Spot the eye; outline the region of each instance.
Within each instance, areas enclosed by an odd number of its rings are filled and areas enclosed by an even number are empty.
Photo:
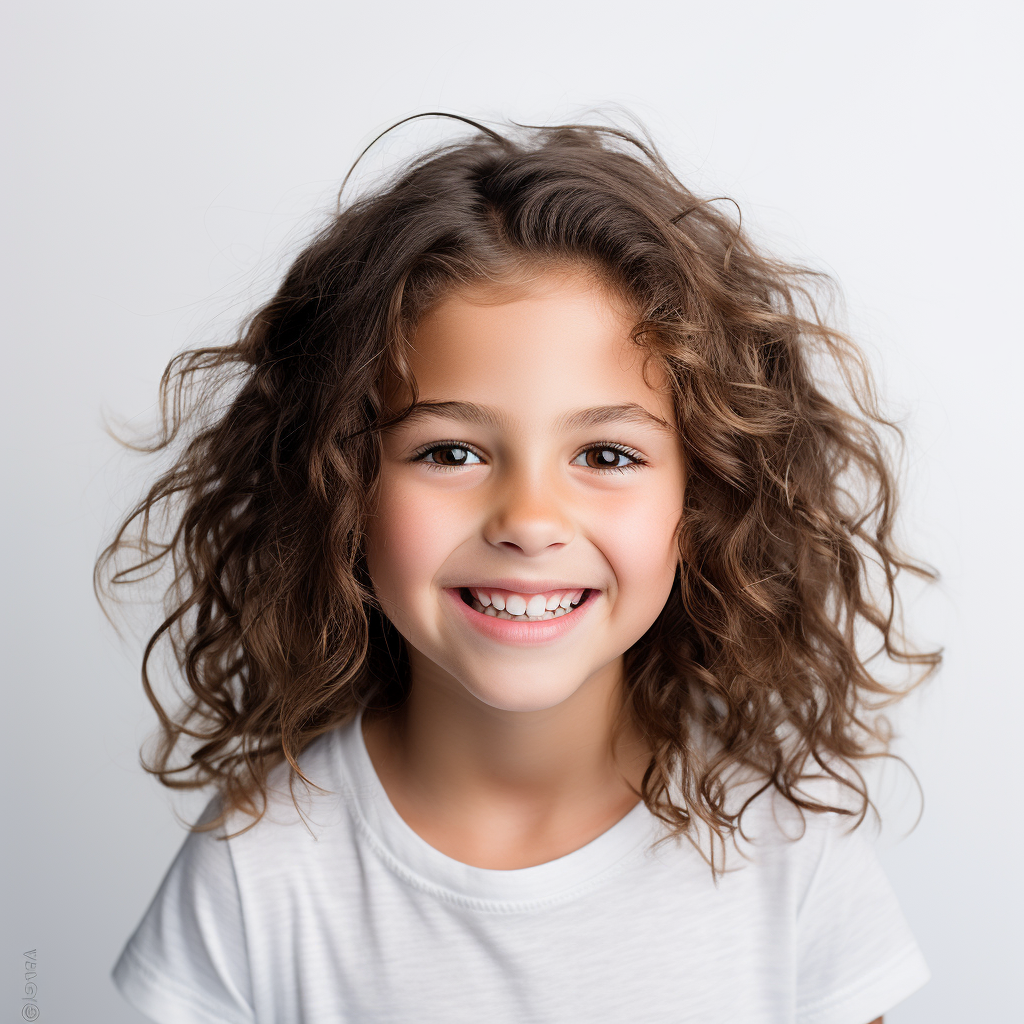
[[[604,443],[586,449],[573,461],[573,465],[582,465],[577,461],[584,457],[586,467],[603,471],[620,472],[634,470],[646,464],[637,452],[620,445]],[[630,460],[622,463],[621,459]]]
[[[604,443],[587,448],[574,459],[572,464],[606,473],[631,471],[647,464],[636,451],[614,443]],[[457,470],[464,467],[482,464],[482,458],[462,442],[437,442],[414,454],[411,461],[422,463],[434,470]]]
[[[424,463],[434,469],[448,470],[457,469],[464,466],[479,464],[480,460],[476,453],[458,443],[452,442],[435,444],[419,452],[413,457],[412,461]]]

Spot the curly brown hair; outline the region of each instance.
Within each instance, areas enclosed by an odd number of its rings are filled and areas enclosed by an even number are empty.
[[[163,418],[157,436],[141,450],[172,453],[173,462],[123,520],[95,566],[98,592],[172,568],[165,617],[145,646],[141,681],[162,725],[155,760],[142,766],[177,790],[217,784],[223,813],[202,828],[215,829],[235,809],[258,821],[266,811],[268,772],[284,760],[307,785],[296,759],[309,742],[363,710],[378,714],[400,706],[410,686],[405,642],[380,609],[365,567],[364,532],[381,463],[381,434],[404,416],[388,405],[397,381],[417,395],[402,349],[418,318],[451,289],[539,265],[584,265],[618,290],[637,314],[632,339],[669,372],[687,473],[677,584],[656,622],[625,655],[625,705],[652,750],[640,796],[677,836],[703,821],[720,839],[736,831],[742,812],[726,807],[729,773],[741,768],[803,810],[853,813],[859,825],[871,803],[858,761],[890,754],[891,728],[880,712],[938,666],[939,652],[914,652],[901,637],[895,581],[901,569],[932,579],[935,571],[899,552],[893,540],[897,480],[886,438],[903,435],[880,411],[865,359],[851,341],[819,316],[821,286],[834,295],[831,278],[758,252],[729,210],[694,194],[673,175],[650,140],[615,127],[584,125],[492,129],[471,121],[474,135],[419,156],[384,186],[338,210],[297,257],[274,297],[248,319],[234,344],[188,350],[172,359],[161,380]],[[168,641],[191,692],[171,716],[151,686],[149,664],[159,642]],[[810,773],[831,776],[856,795],[856,809],[812,799],[799,785]],[[886,685],[868,665],[880,653],[919,670],[908,686]],[[200,741],[187,764],[171,767],[171,755],[183,735]],[[880,638],[877,652],[862,655],[862,625]],[[711,754],[698,753],[697,734],[712,739]],[[156,536],[156,520],[170,525],[164,540]],[[136,557],[115,572],[121,553]]]

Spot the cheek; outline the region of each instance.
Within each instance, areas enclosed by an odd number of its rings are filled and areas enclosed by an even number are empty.
[[[678,558],[675,534],[682,512],[682,499],[675,491],[651,495],[646,501],[629,504],[610,512],[600,527],[601,546],[614,572],[620,590],[629,590],[638,604],[662,606],[674,579]],[[649,603],[640,598],[649,595]]]
[[[367,529],[367,567],[379,596],[383,598],[398,597],[431,580],[451,549],[452,540],[451,505],[436,499],[432,501],[417,493],[415,488],[403,487],[401,481],[385,481],[382,485],[376,515]]]

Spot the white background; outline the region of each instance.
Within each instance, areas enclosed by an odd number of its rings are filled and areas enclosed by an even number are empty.
[[[102,433],[101,414],[150,423],[157,379],[169,356],[186,344],[228,338],[237,318],[268,291],[362,147],[391,121],[425,109],[548,123],[619,103],[648,123],[682,177],[701,193],[733,195],[756,234],[838,276],[847,294],[849,325],[867,347],[891,406],[910,430],[904,534],[912,549],[943,571],[941,585],[908,591],[910,631],[923,644],[945,644],[944,671],[902,711],[899,746],[925,787],[924,819],[905,841],[896,834],[911,818],[893,786],[894,826],[883,834],[884,862],[933,972],[931,983],[885,1017],[894,1024],[1019,1020],[1020,857],[1021,596],[1021,211],[1020,6],[993,2],[719,3],[436,3],[356,5],[302,2],[36,3],[9,12],[3,57],[5,125],[3,633],[5,916],[0,1016],[20,1020],[23,949],[38,949],[42,1022],[139,1022],[107,975],[184,837],[169,794],[137,766],[137,749],[156,723],[138,680],[139,640],[120,641],[95,606],[89,577],[95,553],[147,472]],[[369,175],[442,130],[421,127],[382,146],[366,165]],[[176,801],[187,816],[197,801]]]

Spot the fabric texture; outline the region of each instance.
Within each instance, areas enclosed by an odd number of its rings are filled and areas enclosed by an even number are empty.
[[[302,818],[291,803],[286,763],[272,773],[269,812],[253,829],[226,841],[215,838],[243,827],[250,819],[233,817],[220,832],[189,833],[111,974],[125,999],[158,1024],[509,1024],[688,1024],[868,1024],[923,985],[930,975],[863,826],[850,833],[846,816],[809,814],[804,831],[789,804],[765,793],[743,817],[748,836],[718,882],[691,842],[671,841],[651,851],[664,826],[640,803],[612,828],[579,850],[549,863],[510,871],[471,867],[448,857],[422,840],[395,811],[371,766],[358,719],[315,740],[298,759],[306,775],[326,792],[294,784]],[[215,797],[203,814],[207,821],[218,809]]]

